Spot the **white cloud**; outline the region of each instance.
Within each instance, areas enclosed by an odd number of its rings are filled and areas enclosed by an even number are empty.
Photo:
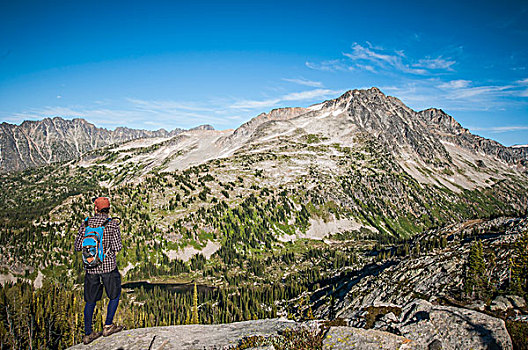
[[[282,80],[293,83],[306,86],[313,87],[323,87],[323,85],[322,83],[317,81],[313,81],[307,80],[303,78],[297,79],[293,79],[283,78]]]
[[[433,70],[446,70],[450,71],[454,70],[450,67],[452,66],[457,62],[453,60],[447,60],[443,58],[441,56],[433,59],[429,58],[421,59],[415,64],[412,65],[415,67],[421,67]]]
[[[497,126],[493,127],[485,127],[487,128],[479,127],[469,128],[470,130],[477,131],[488,131],[494,133],[501,133],[508,132],[521,131],[528,130],[528,126]]]
[[[466,80],[450,80],[452,81],[445,82],[439,85],[438,87],[442,89],[457,89],[464,88],[468,87],[471,82],[472,81]]]
[[[335,72],[336,71],[348,71],[361,70],[373,73],[381,73],[390,72],[417,75],[423,75],[436,74],[448,71],[453,71],[453,67],[456,63],[456,60],[439,56],[435,58],[428,56],[424,58],[415,59],[406,56],[403,50],[388,50],[382,47],[374,45],[367,41],[365,46],[355,43],[351,46],[352,52],[343,52],[341,55],[347,58],[322,61],[318,63],[309,61],[305,62],[307,67],[315,70]]]
[[[520,80],[516,81],[516,83],[523,85],[528,85],[528,78],[527,78]]]
[[[130,98],[126,98],[126,100],[134,105],[139,108],[144,108],[150,110],[160,110],[164,111],[171,110],[178,110],[199,111],[203,111],[210,112],[214,110],[209,107],[206,107],[191,103],[184,103],[175,101],[145,100]]]
[[[394,70],[406,73],[421,75],[427,74],[428,70],[421,68],[413,68],[403,61],[406,57],[403,51],[386,52],[386,50],[376,47],[369,43],[368,44],[369,48],[360,45],[354,42],[351,53],[341,53],[346,57],[350,59],[355,67],[373,72],[375,72],[374,66],[390,70],[394,69]]]
[[[308,100],[318,98],[324,98],[330,96],[334,96],[342,92],[338,90],[322,89],[314,89],[316,90],[311,90],[300,92],[289,93],[285,95],[278,97],[270,99],[260,100],[243,100],[236,102],[230,106],[230,108],[239,109],[249,109],[269,107],[273,107],[282,102],[291,101],[297,101]]]
[[[341,91],[326,89],[314,89],[316,90],[312,90],[300,92],[290,93],[282,97],[281,100],[286,101],[294,101],[311,99],[324,97],[339,94]]]
[[[230,108],[239,109],[250,109],[259,108],[270,107],[275,105],[281,101],[281,99],[270,99],[266,100],[243,100],[236,102],[230,106]]]
[[[456,89],[448,94],[445,98],[452,99],[466,99],[472,97],[483,95],[495,95],[498,93],[503,94],[503,92],[512,88],[512,85],[507,85],[503,86],[481,86],[462,88]]]

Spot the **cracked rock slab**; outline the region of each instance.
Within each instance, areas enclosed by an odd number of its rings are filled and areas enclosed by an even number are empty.
[[[298,326],[296,322],[283,319],[266,319],[262,320],[248,321],[234,323],[213,325],[186,325],[133,329],[120,332],[107,337],[101,337],[86,346],[82,344],[71,347],[71,349],[116,350],[120,349],[125,350],[167,350],[171,349],[186,350],[213,350],[227,349],[238,344],[239,340],[248,336],[266,336],[277,335],[278,331]]]

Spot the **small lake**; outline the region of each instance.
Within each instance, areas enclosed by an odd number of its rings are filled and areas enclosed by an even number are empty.
[[[135,282],[127,282],[121,285],[123,289],[135,290],[141,288],[148,291],[158,288],[175,292],[179,293],[192,292],[194,287],[194,283],[153,283],[146,281],[137,281]],[[217,288],[209,286],[197,284],[197,291],[200,293],[212,291]]]

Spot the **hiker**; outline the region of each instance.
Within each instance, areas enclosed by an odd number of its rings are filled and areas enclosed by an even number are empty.
[[[107,336],[122,330],[123,326],[114,325],[113,319],[118,306],[121,292],[121,276],[118,270],[116,260],[116,253],[122,249],[121,235],[119,226],[120,222],[119,218],[113,219],[109,217],[110,205],[109,199],[105,197],[94,197],[95,215],[84,220],[79,229],[75,244],[75,251],[83,251],[83,261],[85,269],[84,290],[84,298],[85,302],[84,315],[85,334],[83,338],[83,343],[88,344],[102,335]],[[93,332],[92,323],[96,302],[102,299],[103,285],[109,300],[105,325],[102,332]],[[97,245],[98,240],[102,240],[101,244]]]

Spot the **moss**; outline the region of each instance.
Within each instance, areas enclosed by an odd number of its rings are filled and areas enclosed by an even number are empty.
[[[528,323],[519,321],[506,320],[506,327],[510,336],[512,340],[513,346],[514,349],[523,350],[528,350]]]

